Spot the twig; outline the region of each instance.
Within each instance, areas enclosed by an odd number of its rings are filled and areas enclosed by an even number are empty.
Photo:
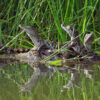
[[[1,48],[0,47],[0,51],[1,51],[5,48],[14,40],[24,32],[23,30],[22,32],[15,36],[14,38]]]

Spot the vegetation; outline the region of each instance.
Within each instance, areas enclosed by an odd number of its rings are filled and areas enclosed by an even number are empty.
[[[62,28],[61,30],[61,24],[63,23],[66,25],[72,25],[78,30],[80,34],[83,33],[80,37],[80,41],[83,42],[83,39],[86,33],[89,32],[93,31],[94,33],[95,41],[94,39],[93,45],[95,52],[99,53],[100,55],[100,27],[99,29],[100,23],[100,0],[1,0],[0,3],[0,43],[16,48],[18,47],[23,48],[31,48],[34,46],[27,35],[24,33],[20,33],[23,31],[18,28],[19,24],[27,25],[31,25],[34,26],[41,36],[42,39],[47,39],[53,41],[64,42],[69,39],[68,35],[66,33]],[[94,78],[90,79],[86,77],[83,73],[80,72],[83,70],[76,69],[77,70],[79,75],[78,75],[80,79],[77,81],[76,86],[75,88],[65,89],[62,93],[61,91],[64,85],[67,84],[70,79],[71,74],[66,71],[66,73],[62,73],[56,72],[54,76],[48,79],[48,77],[45,77],[40,80],[39,81],[35,88],[29,93],[19,93],[19,87],[20,87],[25,84],[31,76],[34,70],[30,68],[29,65],[11,64],[7,67],[1,68],[3,65],[1,62],[0,68],[0,100],[31,100],[35,99],[38,100],[69,100],[99,100],[100,98],[100,80],[99,76],[100,72],[100,65],[97,65],[93,67],[92,66],[93,70],[89,70],[93,75],[94,73]],[[53,65],[58,65],[59,67],[61,60],[50,63],[51,67]],[[4,65],[5,67],[6,63],[6,61]],[[73,70],[72,68],[72,72],[74,72]]]
[[[8,44],[10,45],[8,46],[29,48],[33,46],[27,35],[23,33],[20,36],[13,40],[13,42],[9,43],[13,38],[21,32],[21,31],[18,26],[20,24],[29,25],[33,25],[40,34],[42,39],[47,39],[60,42],[63,42],[69,39],[66,33],[66,32],[61,29],[61,24],[63,23],[66,25],[73,25],[79,32],[80,33],[84,33],[80,36],[80,40],[83,41],[83,38],[86,33],[89,32],[93,31],[94,33],[95,38],[94,43],[94,48],[95,50],[100,49],[100,47],[97,45],[100,44],[100,30],[99,25],[100,15],[99,10],[100,12],[100,1],[98,0],[9,0],[4,0],[6,1],[1,1],[0,6],[0,42],[4,44],[10,43]]]

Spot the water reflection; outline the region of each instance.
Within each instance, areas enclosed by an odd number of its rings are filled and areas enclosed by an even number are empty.
[[[64,63],[63,66],[58,67],[54,66],[47,66],[43,64],[38,63],[38,64],[34,66],[34,62],[33,65],[31,61],[29,64],[34,70],[34,71],[30,79],[26,83],[21,90],[22,91],[31,91],[31,89],[35,88],[40,79],[44,77],[45,76],[51,77],[55,73],[58,71],[61,73],[66,73],[66,74],[70,73],[71,77],[70,75],[70,79],[69,79],[67,84],[63,85],[61,92],[62,91],[63,93],[64,89],[72,88],[76,86],[77,86],[78,83],[80,79],[80,74],[84,73],[83,74],[87,77],[85,78],[93,79],[93,72],[94,74],[93,69],[93,65],[94,65],[98,62],[100,61],[94,62],[96,61],[89,61],[82,63],[82,62],[71,64],[73,63],[68,63],[68,61]]]
[[[39,80],[40,79],[44,77],[45,76],[49,76],[53,73],[53,69],[48,67],[43,64],[38,64],[37,66],[33,66],[35,67],[31,66],[33,67],[34,71],[31,77],[28,81],[29,82],[25,82],[27,83],[21,88],[21,91],[25,91],[23,92],[27,91],[31,91],[31,89],[35,88]]]
[[[19,95],[19,91],[16,84],[14,83],[12,83],[14,82],[10,80],[4,76],[1,77],[0,75],[0,100],[20,100]]]
[[[61,87],[61,92],[62,92],[67,89],[71,88],[78,87],[78,83],[79,83],[81,79],[80,78],[81,74],[84,74],[86,78],[88,78],[92,80],[94,76],[94,72],[93,67],[95,64],[95,63],[99,63],[99,60],[98,62],[90,61],[83,63],[82,62],[76,63],[71,63],[70,61],[70,64],[67,60],[67,62],[65,62],[64,61],[63,66],[55,67],[57,66],[48,66],[44,64],[37,63],[35,64],[31,62],[28,62],[28,63],[34,71],[32,72],[31,77],[27,80],[23,86],[21,86],[20,91],[21,92],[29,92],[33,90],[37,85],[40,80],[44,77],[46,76],[48,78],[52,76],[52,78],[54,74],[55,75],[54,73],[59,72],[62,74],[64,73],[66,74],[70,74],[70,77],[68,81],[67,80],[67,84],[63,84],[62,89]],[[14,61],[6,60],[4,61],[0,60],[0,68],[2,68],[8,64],[14,63]],[[29,73],[31,72],[29,71],[28,71]]]

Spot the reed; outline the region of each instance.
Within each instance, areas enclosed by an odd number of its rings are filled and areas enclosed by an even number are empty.
[[[99,11],[100,7],[99,8],[100,1],[98,0],[81,0],[83,1],[77,0],[55,0],[57,1],[51,0],[33,0],[27,1],[29,0],[22,1],[24,0],[20,0],[14,1],[16,0],[10,0],[12,1],[4,0],[6,1],[1,1],[0,8],[0,42],[4,44],[6,44],[17,35],[19,34],[21,30],[19,29],[18,25],[20,24],[29,25],[33,25],[40,34],[42,39],[47,39],[60,42],[63,42],[69,39],[66,33],[61,28],[61,24],[63,23],[66,25],[70,25],[70,24],[74,26],[78,29],[79,33],[82,33],[83,31],[83,35],[80,38],[81,41],[83,41],[83,38],[86,33],[87,32],[94,31],[95,40],[94,43],[94,48],[96,51],[98,47],[100,50],[100,47],[96,44],[100,44],[100,38],[99,17],[100,15],[98,11]],[[27,36],[26,34],[22,34],[12,42],[9,46],[29,48],[30,47],[32,47],[31,42]]]

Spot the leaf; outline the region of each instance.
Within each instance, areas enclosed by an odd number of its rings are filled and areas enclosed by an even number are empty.
[[[62,64],[62,60],[58,60],[56,61],[52,61],[47,64],[52,65],[61,66]]]

